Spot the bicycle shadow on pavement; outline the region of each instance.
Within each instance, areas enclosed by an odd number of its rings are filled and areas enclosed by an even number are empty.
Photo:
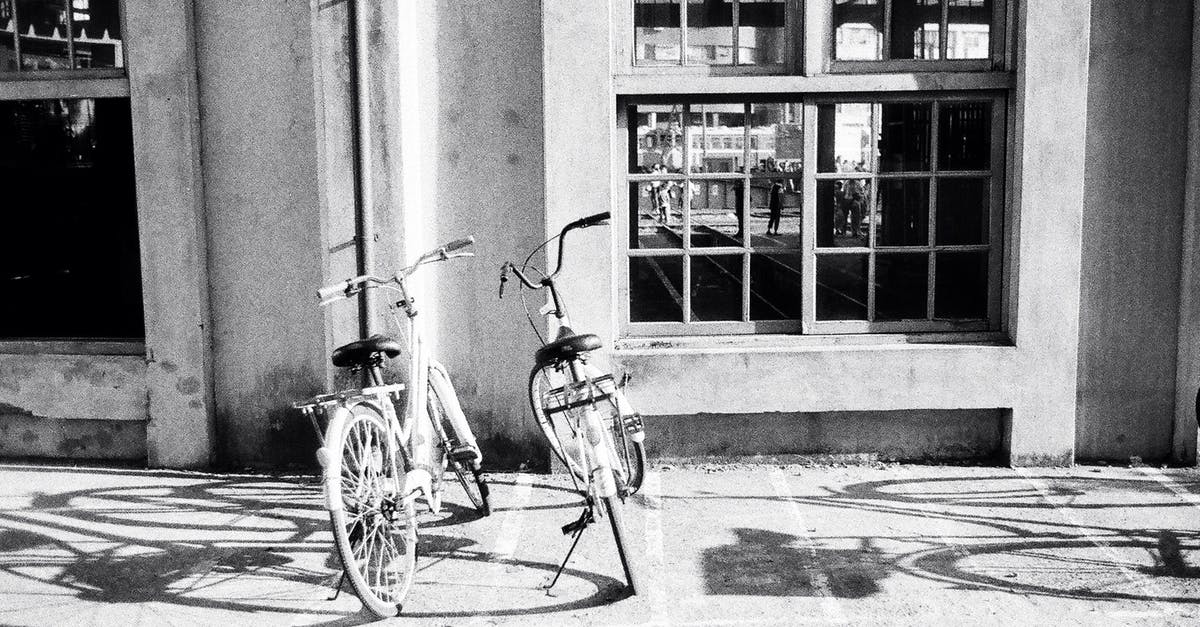
[[[701,556],[707,594],[724,595],[775,596],[862,598],[881,592],[877,582],[889,575],[886,562],[869,538],[864,538],[858,548],[850,550],[811,548],[806,550],[798,547],[805,540],[795,535],[761,529],[735,528],[733,532],[737,539],[735,543],[706,549]]]

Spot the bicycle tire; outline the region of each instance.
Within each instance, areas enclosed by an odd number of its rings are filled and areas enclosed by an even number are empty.
[[[623,509],[623,502],[619,497],[613,496],[602,499],[614,538],[621,564],[625,574],[631,594],[635,595],[648,592],[643,577],[644,571],[638,558],[638,554],[630,549],[626,543],[627,534]]]
[[[449,419],[445,405],[435,385],[431,383],[428,389],[428,405],[429,415],[434,424],[439,426],[439,436],[443,437],[442,445],[444,449],[442,455],[444,462],[442,469],[443,474],[447,465],[454,471],[468,498],[477,512],[482,516],[489,516],[491,512],[489,500],[490,489],[478,466],[454,459],[450,452],[457,445],[465,441],[458,433],[453,421]]]
[[[565,418],[557,418],[546,414],[543,407],[543,399],[548,391],[562,384],[552,381],[553,366],[538,365],[531,370],[529,381],[529,398],[532,412],[554,454],[566,468],[580,480],[584,480],[586,476],[579,461],[566,450],[559,434],[560,429],[570,434],[570,427],[566,423]],[[560,378],[565,382],[565,376]]]
[[[404,497],[400,477],[389,476],[393,467],[402,474],[406,468],[404,449],[388,438],[385,420],[381,412],[365,403],[334,411],[326,432],[327,459],[323,480],[335,547],[348,579],[355,593],[367,609],[380,618],[398,615],[412,583],[416,568],[417,542],[416,515],[412,500]]]
[[[620,389],[614,389],[609,409],[602,418],[605,422],[610,435],[610,449],[611,459],[620,462],[626,494],[633,494],[640,488],[645,472],[645,451],[643,443],[633,440],[625,427],[621,407],[629,407]],[[560,386],[552,381],[548,372],[553,366],[535,367],[531,373],[529,385],[531,407],[537,421],[552,449],[563,465],[581,481],[587,479],[582,464],[566,450],[560,433],[569,428],[564,419],[551,417],[545,413],[543,406],[545,392]],[[599,371],[584,364],[590,376],[598,376]]]

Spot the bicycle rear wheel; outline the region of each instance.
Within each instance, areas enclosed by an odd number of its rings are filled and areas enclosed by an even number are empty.
[[[562,407],[566,399],[560,391],[568,382],[567,377],[552,366],[536,367],[531,373],[529,386],[531,407],[538,423],[557,457],[581,482],[586,476],[581,456],[572,448],[575,441],[567,416],[572,410],[549,413],[546,408]],[[625,494],[635,493],[640,487],[644,474],[646,456],[643,443],[635,440],[627,428],[626,417],[635,418],[640,421],[617,385],[610,378],[594,389],[598,395],[607,394],[607,398],[594,404],[609,435],[610,457],[619,467]],[[588,377],[594,382],[604,375],[591,365],[581,365]]]
[[[482,516],[489,516],[491,512],[489,501],[489,487],[476,463],[456,457],[456,453],[467,440],[459,434],[454,423],[449,417],[447,410],[437,386],[429,385],[428,402],[429,415],[436,427],[442,440],[444,463],[453,470],[476,511]]]
[[[412,582],[416,567],[417,534],[415,512],[412,500],[404,498],[402,481],[406,466],[404,450],[389,436],[384,419],[378,410],[366,404],[335,410],[326,432],[327,464],[324,473],[324,487],[336,549],[354,591],[366,608],[381,618],[398,615]]]

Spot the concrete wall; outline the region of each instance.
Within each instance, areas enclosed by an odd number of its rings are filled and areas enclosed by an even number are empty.
[[[1182,218],[1187,144],[1188,89],[1191,72],[1191,8],[1187,2],[1128,3],[1117,0],[1094,0],[1091,15],[1092,35],[1088,100],[1087,168],[1082,229],[1084,242],[1078,396],[1077,455],[1083,459],[1141,458],[1160,459],[1169,456],[1174,421]]]
[[[325,387],[324,327],[312,292],[323,280],[322,228],[318,193],[310,13],[308,3],[288,2],[253,8],[233,0],[197,3],[196,21],[205,194],[213,326],[213,352],[218,464],[223,465],[262,465],[311,464],[312,429],[289,409],[290,403]]]

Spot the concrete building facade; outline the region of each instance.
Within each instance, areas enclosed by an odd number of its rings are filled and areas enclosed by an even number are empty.
[[[518,298],[496,299],[498,267],[523,256],[573,218],[608,210],[613,224],[573,234],[562,284],[576,327],[600,334],[608,348],[600,359],[632,375],[630,394],[645,416],[652,454],[668,456],[875,452],[893,458],[994,458],[1017,465],[1062,465],[1079,460],[1139,458],[1191,464],[1197,459],[1195,401],[1200,372],[1200,2],[1158,0],[1130,5],[1112,0],[951,2],[906,28],[899,2],[707,2],[696,12],[677,2],[289,2],[269,7],[236,2],[111,0],[120,10],[123,66],[19,69],[21,36],[0,37],[13,61],[0,70],[0,108],[25,121],[37,103],[108,99],[128,108],[136,232],[141,328],[108,336],[45,332],[24,317],[0,335],[0,456],[143,461],[154,467],[282,467],[309,464],[316,439],[290,402],[347,382],[327,361],[333,348],[386,321],[346,306],[319,310],[313,290],[366,268],[382,272],[442,241],[474,234],[478,257],[428,273],[417,287],[435,352],[447,366],[485,450],[497,467],[547,467],[548,456],[526,404],[526,368],[537,345]],[[938,239],[956,226],[940,213],[967,180],[984,181],[985,218],[970,242]],[[946,282],[970,259],[982,259],[969,315],[948,315],[959,302]],[[826,230],[851,187],[860,185],[876,209]],[[26,122],[0,126],[0,158],[19,151]],[[887,231],[900,214],[897,189],[917,189],[908,230]],[[785,236],[763,238],[774,193],[782,197]],[[3,267],[8,309],[24,309],[19,272]],[[855,147],[854,125],[863,126],[862,163],[843,167]],[[791,265],[787,273],[761,273],[767,258]],[[652,193],[667,188],[663,212],[656,217]],[[687,166],[671,167],[673,136]],[[83,303],[82,315],[110,304],[100,298]],[[962,130],[983,110],[983,131]],[[838,48],[842,24],[856,48]],[[766,284],[789,299],[761,297]]]

